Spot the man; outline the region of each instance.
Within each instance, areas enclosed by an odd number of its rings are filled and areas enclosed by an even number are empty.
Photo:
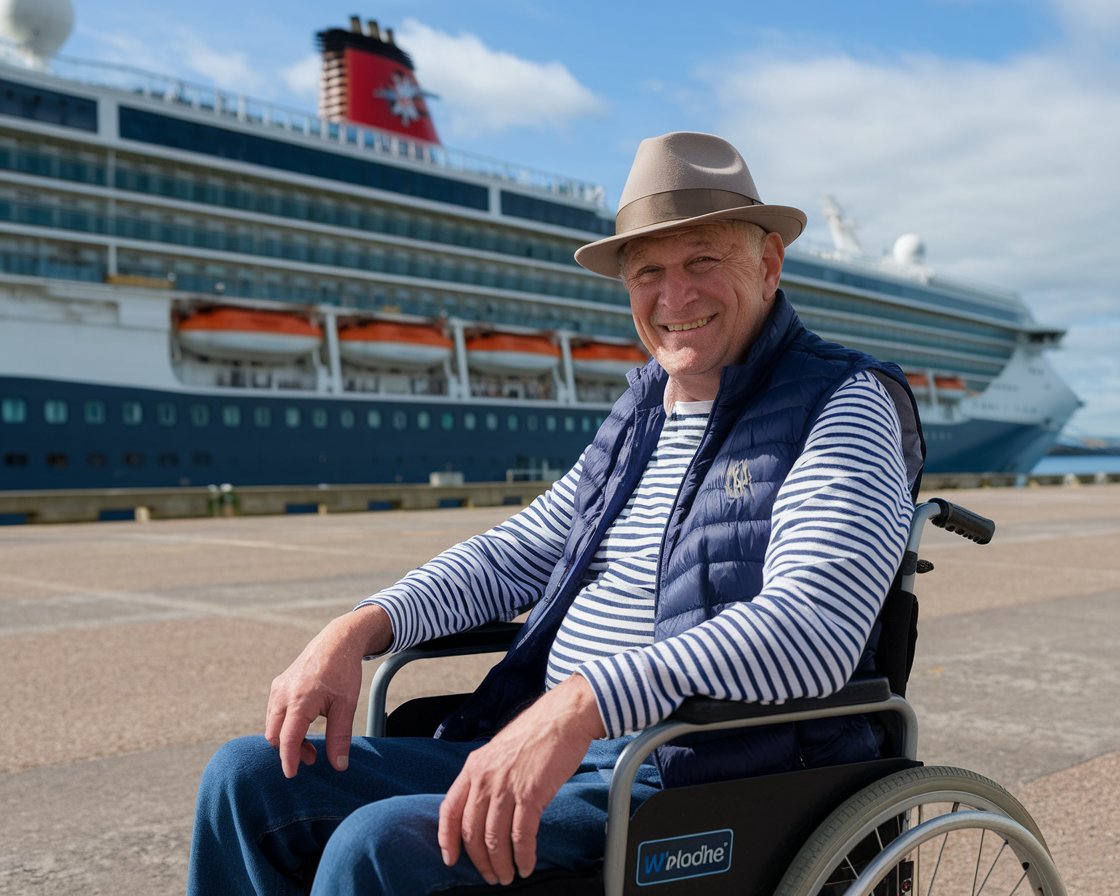
[[[923,454],[912,397],[899,370],[805,332],[778,286],[786,246],[801,233],[806,219],[798,209],[762,204],[746,164],[731,144],[709,134],[675,133],[642,141],[619,205],[616,236],[581,247],[575,259],[588,269],[626,282],[638,333],[654,359],[639,371],[573,469],[532,505],[499,526],[450,549],[326,627],[273,685],[264,737],[233,742],[215,756],[202,782],[190,872],[194,892],[295,892],[321,854],[314,893],[427,893],[463,884],[506,883],[541,866],[586,868],[602,856],[607,777],[628,735],[664,718],[690,694],[760,702],[823,695],[838,689],[858,666],[902,551]],[[445,721],[436,739],[350,739],[364,658],[527,610],[533,609],[518,641],[462,709]],[[780,726],[663,750],[640,774],[633,795],[641,801],[662,785],[871,758],[878,748],[866,719],[858,718]],[[326,739],[313,745],[306,737],[311,722],[327,717]]]

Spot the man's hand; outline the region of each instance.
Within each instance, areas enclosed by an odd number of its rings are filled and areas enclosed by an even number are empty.
[[[536,838],[541,814],[565,782],[576,772],[592,740],[606,735],[592,690],[584,677],[576,674],[543,696],[486,744],[472,753],[441,804],[438,837],[445,864],[452,865],[459,859],[461,845],[487,883],[511,884],[516,871],[527,877],[536,866]]]
[[[333,620],[310,642],[289,668],[273,681],[269,699],[265,730],[266,739],[279,751],[284,776],[295,777],[301,761],[310,765],[315,760],[316,750],[306,738],[310,725],[321,716],[326,718],[326,752],[331,765],[339,771],[347,769],[354,717],[362,681],[362,661],[364,656],[382,652],[392,641],[392,632],[388,615],[379,607],[370,605]]]

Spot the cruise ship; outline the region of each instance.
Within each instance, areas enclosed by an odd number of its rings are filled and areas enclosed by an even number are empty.
[[[55,55],[66,15],[57,15],[0,63],[0,491],[193,486],[552,479],[572,464],[624,387],[626,371],[645,362],[621,284],[584,271],[571,258],[576,246],[613,232],[613,214],[596,185],[451,151],[441,144],[410,59],[389,30],[358,20],[317,34],[323,64],[320,109],[313,114],[130,69],[79,62]],[[901,364],[921,404],[931,471],[1026,472],[1044,455],[1079,402],[1044,358],[1064,334],[1037,323],[1016,295],[943,279],[923,265],[920,241],[904,236],[887,259],[866,259],[835,202],[825,207],[836,245],[827,250],[790,250],[782,285],[807,326],[824,336]],[[69,0],[43,0],[40,14],[69,10]]]

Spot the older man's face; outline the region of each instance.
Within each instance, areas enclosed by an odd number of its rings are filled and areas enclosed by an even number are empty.
[[[626,246],[621,277],[629,290],[634,321],[643,343],[669,375],[675,400],[703,400],[715,397],[722,368],[740,361],[758,334],[770,310],[780,274],[784,251],[780,237],[772,234],[761,241],[752,229],[718,225],[707,225],[653,237],[638,238]]]

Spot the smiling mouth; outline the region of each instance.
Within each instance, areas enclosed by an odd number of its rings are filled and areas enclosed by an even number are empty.
[[[704,326],[713,318],[711,316],[684,323],[676,324],[667,324],[666,329],[671,332],[681,332],[699,328]]]

